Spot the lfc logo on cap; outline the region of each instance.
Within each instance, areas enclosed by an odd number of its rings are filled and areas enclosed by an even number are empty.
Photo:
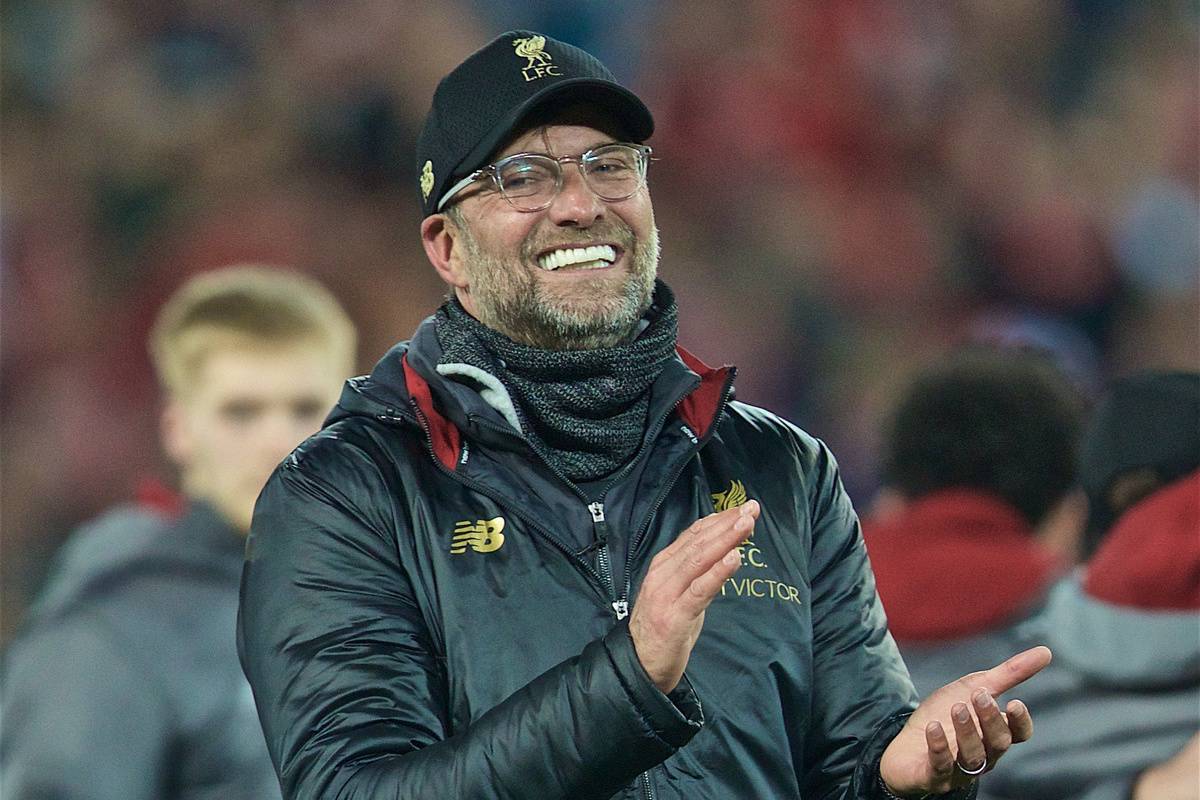
[[[428,200],[429,195],[433,188],[435,181],[432,162],[427,160],[424,165],[419,179],[419,183],[424,199]]]
[[[558,77],[562,74],[558,66],[552,63],[552,56],[544,51],[546,40],[544,36],[539,35],[532,37],[514,39],[513,44],[516,56],[527,58],[527,66],[521,70],[526,83],[549,75]]]

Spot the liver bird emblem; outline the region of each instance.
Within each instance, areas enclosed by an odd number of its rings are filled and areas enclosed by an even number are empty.
[[[737,480],[732,480],[729,489],[723,492],[712,493],[711,495],[714,505],[714,510],[718,512],[739,506],[744,503],[748,498],[743,483]]]
[[[552,57],[544,51],[546,40],[544,36],[539,35],[531,37],[514,39],[513,43],[516,55],[528,59],[526,70],[539,65],[545,65],[552,61]]]

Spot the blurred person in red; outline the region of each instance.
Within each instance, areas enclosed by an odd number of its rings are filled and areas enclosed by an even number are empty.
[[[659,247],[647,177],[653,117],[593,55],[531,31],[510,31],[471,55],[440,82],[417,149],[424,252],[451,292],[445,303],[366,377],[349,382],[325,428],[298,448],[272,475],[256,506],[242,587],[238,647],[287,798],[719,798],[742,797],[854,799],[975,795],[978,776],[1032,732],[1032,717],[1018,700],[1002,711],[994,698],[1043,668],[1051,654],[1039,647],[947,684],[920,703],[885,625],[857,521],[825,445],[777,416],[732,398],[733,369],[712,369],[677,346],[678,309],[669,286],[657,278]],[[737,160],[710,165],[726,178],[738,175]]]
[[[1028,646],[1018,627],[1044,604],[1048,591],[1073,561],[1085,511],[1075,480],[1078,441],[1083,422],[1084,402],[1070,381],[1047,356],[1028,350],[971,346],[921,372],[899,399],[884,440],[883,488],[862,529],[891,629],[919,692],[928,692],[976,666]],[[981,577],[962,566],[987,563],[991,569]],[[936,587],[937,599],[930,598],[930,587]]]
[[[1200,797],[1200,373],[1149,372],[1117,380],[1099,402],[1084,432],[1079,474],[1088,498],[1089,517],[1084,543],[1085,565],[1054,587],[1042,612],[1029,623],[1030,636],[1052,644],[1056,657],[1047,691],[1038,689],[1039,741],[1004,760],[989,783],[989,795],[1006,800],[1195,800]]]
[[[248,687],[237,663],[234,632],[243,549],[255,500],[270,471],[299,441],[317,429],[353,366],[356,334],[346,314],[326,288],[299,274],[267,267],[237,266],[200,275],[181,287],[162,308],[151,335],[150,353],[165,394],[160,430],[163,447],[178,467],[183,496],[177,514],[135,504],[118,507],[80,529],[61,550],[48,581],[5,654],[2,693],[4,734],[0,744],[0,794],[9,799],[110,800],[277,798],[279,791]]]

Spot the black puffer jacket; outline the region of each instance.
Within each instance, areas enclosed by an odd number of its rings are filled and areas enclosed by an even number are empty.
[[[857,522],[825,446],[769,412],[729,400],[733,371],[708,369],[682,351],[654,385],[650,429],[639,457],[597,505],[562,482],[473,388],[437,374],[438,343],[428,320],[411,343],[394,347],[369,377],[351,380],[324,430],[297,449],[272,476],[256,509],[242,589],[239,647],[286,797],[290,798],[706,798],[873,798],[878,758],[917,698],[887,629]],[[625,619],[652,556],[697,518],[746,496],[761,501],[763,514],[743,552],[743,565],[714,601],[680,687],[667,698],[655,688],[639,665]]]

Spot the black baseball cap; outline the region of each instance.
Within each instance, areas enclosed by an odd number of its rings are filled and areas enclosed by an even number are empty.
[[[543,113],[585,100],[612,118],[627,139],[639,144],[651,136],[655,125],[647,106],[632,92],[618,83],[612,73],[595,57],[579,48],[531,31],[517,30],[502,34],[470,56],[439,82],[417,144],[417,174],[423,216],[433,215],[446,192],[460,180],[488,163],[491,156],[520,130],[521,123],[536,112]]]

